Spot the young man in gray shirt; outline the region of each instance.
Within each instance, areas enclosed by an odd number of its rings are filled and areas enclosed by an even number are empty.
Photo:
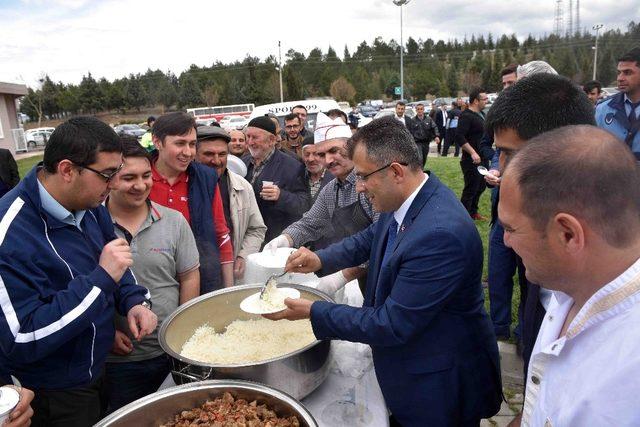
[[[153,182],[150,161],[146,150],[135,140],[124,140],[123,145],[124,166],[116,178],[106,204],[113,220],[116,235],[128,241],[133,258],[132,270],[138,281],[149,289],[153,303],[152,310],[161,322],[180,305],[199,295],[200,288],[199,257],[194,237],[189,225],[180,212],[157,204],[148,199]],[[116,334],[112,352],[107,359],[106,376],[109,412],[113,411],[133,401],[156,391],[170,372],[170,363],[157,340],[157,330],[140,341],[134,341],[125,318],[116,315]]]

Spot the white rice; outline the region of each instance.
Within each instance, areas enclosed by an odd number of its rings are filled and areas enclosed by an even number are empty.
[[[309,319],[295,321],[281,320],[275,322],[267,319],[237,320],[228,325],[224,333],[216,333],[213,327],[206,325],[199,327],[194,334],[183,346],[181,355],[190,359],[207,363],[231,365],[253,363],[279,357],[297,350],[315,341],[316,340]]]

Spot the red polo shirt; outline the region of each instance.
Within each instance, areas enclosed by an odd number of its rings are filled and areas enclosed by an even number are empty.
[[[190,218],[188,198],[188,176],[186,172],[180,174],[174,185],[170,185],[167,179],[158,172],[154,163],[152,166],[152,172],[153,184],[149,198],[153,201],[159,204],[176,210],[182,213],[186,219],[190,224]],[[222,200],[220,195],[220,191],[216,191],[212,204],[213,219],[220,255],[220,260],[222,264],[233,262],[233,250],[228,228],[225,220]]]

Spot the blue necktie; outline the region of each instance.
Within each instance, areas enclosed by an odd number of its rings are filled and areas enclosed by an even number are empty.
[[[387,234],[387,238],[386,245],[381,265],[383,265],[386,261],[391,255],[393,251],[393,247],[397,236],[397,229],[398,225],[394,218],[391,220]]]

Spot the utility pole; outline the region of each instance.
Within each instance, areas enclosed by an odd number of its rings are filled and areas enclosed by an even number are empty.
[[[569,18],[567,30],[566,35],[568,38],[573,37],[574,33],[573,20],[573,0],[569,0]]]
[[[563,7],[562,0],[556,0],[556,4],[554,22],[554,32],[558,37],[562,37],[563,33]]]
[[[404,101],[404,84],[403,61],[403,6],[407,4],[411,0],[393,0],[393,2],[396,6],[400,6],[400,80],[401,78],[400,87],[400,99]]]
[[[281,48],[281,43],[282,42],[278,41],[279,59],[279,67],[278,65],[279,71],[279,77],[280,97],[280,101],[282,104],[283,100],[283,90],[282,73],[282,69]]]
[[[598,45],[599,31],[603,26],[603,24],[597,24],[592,27],[596,32],[595,47],[593,47],[594,51],[593,75],[593,80],[596,80],[597,68],[597,59]]]

